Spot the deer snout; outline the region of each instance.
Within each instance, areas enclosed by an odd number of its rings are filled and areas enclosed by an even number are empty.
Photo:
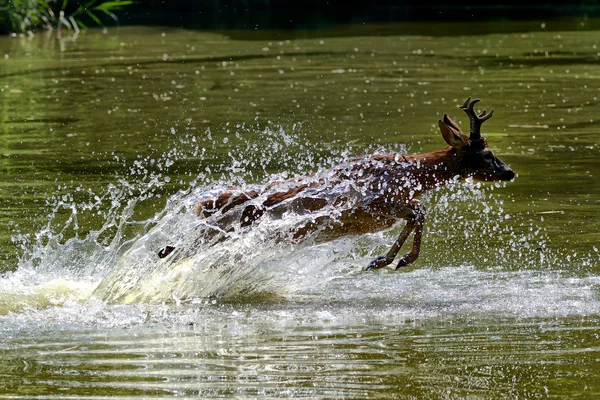
[[[498,180],[505,181],[510,181],[515,178],[515,173],[508,165],[498,158],[494,157],[493,165],[494,174]]]
[[[500,177],[502,181],[509,181],[515,178],[515,174],[513,170],[509,169],[507,171],[503,172],[503,173]]]

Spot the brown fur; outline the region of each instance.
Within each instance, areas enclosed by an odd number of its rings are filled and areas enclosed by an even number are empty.
[[[419,255],[425,212],[416,198],[423,193],[451,182],[456,177],[463,179],[470,176],[483,181],[510,180],[515,176],[511,169],[491,153],[484,138],[480,136],[479,130],[482,122],[491,117],[492,112],[477,115],[472,108],[478,100],[470,102],[470,97],[461,107],[470,116],[472,129],[470,137],[462,133],[456,122],[446,115],[439,122],[442,135],[450,146],[440,150],[422,154],[398,156],[394,155],[370,155],[354,158],[332,169],[329,180],[317,180],[313,177],[273,182],[260,191],[256,190],[241,191],[233,188],[223,192],[216,199],[197,202],[195,209],[197,215],[207,217],[220,212],[223,216],[233,209],[270,192],[261,203],[254,203],[243,208],[239,222],[245,228],[260,219],[268,210],[276,210],[280,207],[307,212],[314,212],[328,205],[341,206],[347,199],[343,197],[328,200],[320,196],[300,195],[310,189],[315,189],[327,194],[328,188],[340,182],[349,181],[369,195],[362,198],[352,208],[342,209],[336,217],[320,216],[295,231],[294,238],[300,240],[310,233],[321,229],[320,240],[329,240],[345,235],[358,235],[389,228],[399,219],[407,219],[407,225],[386,255],[378,257],[369,265],[368,269],[376,269],[390,264],[409,235],[414,231],[415,235],[412,248],[399,262],[398,268],[415,261]],[[278,191],[278,185],[286,188]]]

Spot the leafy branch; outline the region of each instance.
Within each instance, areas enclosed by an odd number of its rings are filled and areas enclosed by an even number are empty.
[[[84,21],[87,17],[99,26],[104,26],[102,18],[106,16],[118,23],[116,12],[121,11],[134,2],[130,0],[111,0],[107,1],[95,0],[89,0],[82,4],[78,0],[76,4],[69,0],[6,0],[0,8],[0,12],[4,12],[5,18],[14,32],[26,32],[41,28],[49,30],[58,30],[63,29],[76,30],[88,28]]]

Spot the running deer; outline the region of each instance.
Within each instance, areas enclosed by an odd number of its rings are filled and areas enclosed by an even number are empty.
[[[329,205],[336,209],[335,217],[324,212],[293,232],[293,239],[299,240],[316,231],[321,240],[330,240],[346,235],[358,235],[390,228],[400,219],[407,220],[406,225],[387,253],[376,258],[367,266],[366,271],[381,268],[392,263],[410,234],[415,231],[411,250],[400,258],[396,269],[413,263],[419,256],[426,212],[416,197],[425,192],[468,177],[482,181],[511,181],[515,176],[514,172],[489,149],[485,138],[481,136],[481,124],[493,116],[493,111],[476,113],[473,106],[480,100],[468,97],[461,108],[470,118],[470,135],[464,134],[457,123],[446,114],[438,123],[442,136],[449,146],[441,150],[415,155],[368,155],[354,158],[329,170],[329,179],[312,176],[286,181],[277,181],[263,188],[243,191],[232,189],[223,192],[215,198],[197,202],[194,212],[201,217],[218,216],[223,230],[232,229],[235,224],[240,227],[249,227],[266,213],[274,217],[284,217],[285,211],[305,213],[316,213]],[[175,248],[168,245],[158,253],[161,258],[168,256]],[[336,190],[341,185],[352,190]]]

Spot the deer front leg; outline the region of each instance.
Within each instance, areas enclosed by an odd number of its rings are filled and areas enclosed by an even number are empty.
[[[423,230],[423,226],[425,214],[424,208],[418,200],[414,199],[410,202],[411,207],[406,207],[402,206],[398,208],[397,216],[406,219],[407,223],[402,231],[385,256],[379,256],[368,265],[366,271],[384,267],[392,263],[403,245],[413,230],[415,231],[415,234],[411,251],[403,256],[396,268],[397,269],[413,262],[418,258]]]

